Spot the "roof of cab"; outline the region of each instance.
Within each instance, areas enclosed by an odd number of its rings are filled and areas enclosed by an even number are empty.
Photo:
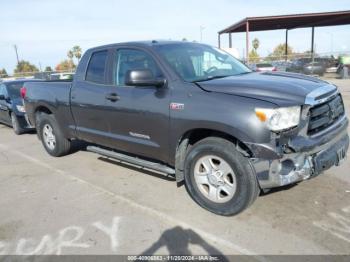
[[[88,50],[87,51],[110,48],[121,46],[126,46],[130,45],[131,46],[148,47],[157,46],[172,45],[176,44],[180,45],[189,44],[194,44],[203,45],[205,44],[194,42],[183,41],[163,40],[150,40],[146,41],[138,41],[124,42],[111,44],[100,46],[95,47],[91,48]]]

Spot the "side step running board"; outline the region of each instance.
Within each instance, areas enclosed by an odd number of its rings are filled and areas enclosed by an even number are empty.
[[[144,167],[150,169],[168,174],[175,174],[175,170],[165,165],[158,163],[145,160],[130,156],[104,149],[94,146],[87,146],[87,151],[93,152],[104,156],[116,159],[121,161],[130,163],[139,166]]]

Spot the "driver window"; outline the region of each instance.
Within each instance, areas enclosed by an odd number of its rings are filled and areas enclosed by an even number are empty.
[[[116,63],[114,77],[114,81],[117,86],[125,86],[125,79],[126,73],[130,70],[147,69],[151,70],[155,77],[160,77],[161,73],[156,64],[154,60],[150,55],[143,51],[134,49],[121,49],[117,51],[116,58]]]

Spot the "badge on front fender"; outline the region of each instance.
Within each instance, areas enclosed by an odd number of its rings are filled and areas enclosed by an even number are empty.
[[[180,103],[171,103],[170,105],[170,109],[173,110],[184,110],[184,104]]]

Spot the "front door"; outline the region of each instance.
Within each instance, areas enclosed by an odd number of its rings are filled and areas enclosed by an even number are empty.
[[[149,86],[145,87],[125,86],[125,75],[129,70],[142,69],[150,69],[155,76],[164,76],[154,58],[151,54],[144,50],[126,48],[128,49],[117,49],[114,55],[113,77],[114,81],[113,93],[117,94],[119,100],[113,101],[106,101],[106,115],[111,133],[111,143],[115,147],[121,150],[146,157],[162,160],[166,162],[168,158],[169,115],[170,91],[169,87],[161,87]]]

